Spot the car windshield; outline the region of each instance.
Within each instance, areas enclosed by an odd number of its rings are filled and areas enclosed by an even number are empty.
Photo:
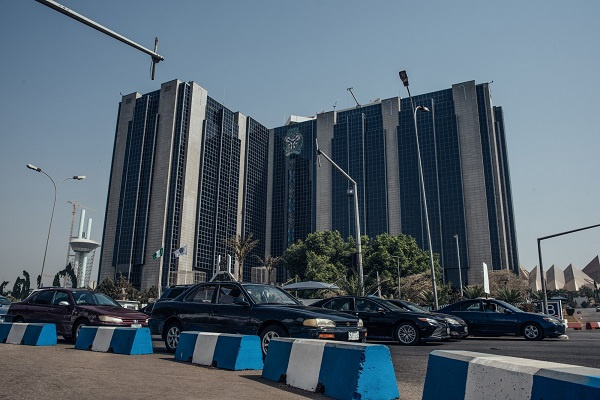
[[[514,312],[523,312],[522,310],[510,304],[500,300],[496,300],[497,303],[506,309],[508,309]]]
[[[116,306],[120,307],[121,306],[109,297],[101,293],[92,292],[88,291],[73,291],[72,293],[74,300],[77,305],[85,305],[108,306]]]
[[[426,313],[431,313],[430,311],[423,308],[413,303],[409,302],[401,302],[402,306],[408,310],[413,312]]]
[[[244,287],[250,296],[256,304],[294,304],[292,305],[301,304],[295,298],[280,288],[268,285],[245,285]]]

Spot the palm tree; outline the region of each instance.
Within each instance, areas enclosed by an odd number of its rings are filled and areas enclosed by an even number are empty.
[[[229,238],[224,241],[227,246],[233,252],[236,259],[239,265],[238,269],[238,273],[237,280],[242,283],[243,279],[243,264],[244,260],[249,253],[258,245],[259,241],[253,239],[253,234],[251,233],[244,237],[240,235],[236,235]]]
[[[516,289],[502,288],[497,291],[496,295],[497,299],[502,300],[510,304],[514,305],[523,301],[523,297],[520,291]]]
[[[464,297],[468,299],[474,299],[479,297],[483,297],[485,295],[484,288],[480,285],[466,285],[468,286],[464,286],[463,291]]]
[[[277,257],[267,256],[263,259],[259,256],[258,255],[254,255],[254,256],[259,262],[262,267],[265,267],[267,274],[267,284],[271,285],[271,277],[273,269],[281,262],[282,258],[283,257]]]

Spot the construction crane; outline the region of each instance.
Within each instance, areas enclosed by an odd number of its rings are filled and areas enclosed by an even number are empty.
[[[72,218],[69,237],[67,247],[68,245],[67,251],[67,255],[66,259],[65,266],[69,264],[69,260],[72,255],[71,252],[71,248],[70,243],[73,238],[74,240],[73,233],[73,229],[75,216],[77,212],[78,207],[86,209],[91,211],[95,211],[95,209],[90,208],[86,207],[80,203],[79,204],[76,200],[74,201],[67,201],[67,203],[72,204],[73,208],[72,214]]]

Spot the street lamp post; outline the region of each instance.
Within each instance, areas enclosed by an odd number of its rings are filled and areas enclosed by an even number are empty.
[[[399,259],[400,261],[400,256],[392,256],[392,258],[395,258],[397,262],[397,272],[398,278],[397,276],[398,282],[398,298],[401,299],[401,285],[400,287],[401,280],[400,282],[401,277],[401,273]]]
[[[340,167],[326,154],[321,151],[318,147],[318,142],[316,142],[316,152],[318,156],[321,155],[335,167],[345,178],[349,180],[353,188],[354,204],[355,222],[356,236],[357,258],[358,269],[361,294],[364,296],[364,291],[362,253],[361,246],[360,227],[360,223],[358,199],[358,190],[356,181],[353,179]]]
[[[407,89],[411,104],[415,131],[418,164],[421,192],[425,216],[427,238],[428,242],[430,266],[432,278],[432,286],[434,298],[434,305],[436,310],[438,307],[438,298],[434,264],[432,247],[428,212],[422,165],[420,150],[416,115],[418,111],[425,112],[431,111],[426,106],[418,106],[415,108],[409,88],[409,84],[407,74],[405,70],[399,72],[400,78]]]
[[[85,176],[76,176],[68,177],[63,180],[57,185],[51,176],[44,171],[42,169],[31,164],[26,164],[27,168],[42,173],[48,177],[51,181],[54,187],[54,198],[51,216],[47,237],[44,254],[43,260],[38,287],[42,287],[43,274],[44,270],[51,229],[52,227],[53,218],[57,196],[57,190],[65,181],[73,179],[74,180],[82,180],[86,178]]]
[[[454,237],[456,241],[457,255],[458,264],[459,280],[460,290],[460,294],[461,300],[463,297],[463,290],[462,275],[460,261],[460,256],[459,241],[458,234],[455,234]]]

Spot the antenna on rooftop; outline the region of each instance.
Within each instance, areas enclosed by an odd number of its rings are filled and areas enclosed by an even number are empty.
[[[355,101],[357,105],[357,107],[360,107],[360,105],[357,100],[355,96],[352,91],[353,87],[350,87],[346,89],[351,93],[351,94]]]

